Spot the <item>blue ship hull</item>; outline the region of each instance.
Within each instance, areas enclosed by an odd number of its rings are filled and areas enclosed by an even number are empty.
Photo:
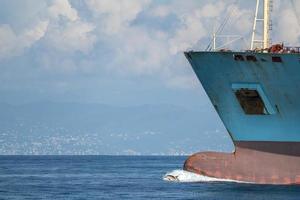
[[[283,142],[300,142],[300,54],[280,54],[258,53],[236,52],[187,52],[185,54],[220,117],[228,131],[234,141],[260,141]],[[264,101],[265,106],[268,110],[268,114],[260,115],[247,115],[243,110],[234,92],[234,91],[240,88],[256,89]],[[243,59],[235,59],[235,56],[238,56]],[[247,56],[251,57],[247,60]]]
[[[235,151],[231,153],[209,152],[202,152],[192,155],[185,161],[184,169],[202,175],[224,179],[228,179],[261,184],[300,184],[300,101],[300,54],[281,54],[246,52],[187,52],[185,54],[207,94],[228,131],[235,145]]]

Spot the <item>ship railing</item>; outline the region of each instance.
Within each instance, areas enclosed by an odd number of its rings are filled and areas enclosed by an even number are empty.
[[[283,53],[300,53],[300,47],[283,47]]]
[[[282,44],[275,44],[270,47],[265,49],[259,48],[257,48],[253,50],[247,50],[247,52],[251,52],[268,53],[285,53],[296,54],[300,54],[300,47],[285,46]]]

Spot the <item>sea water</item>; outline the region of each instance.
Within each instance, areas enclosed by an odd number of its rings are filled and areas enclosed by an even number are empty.
[[[229,182],[225,180],[213,180],[207,177],[202,177],[182,170],[182,166],[186,157],[172,156],[0,156],[0,199],[204,199],[218,199],[227,200],[237,199],[241,200],[246,199],[270,199],[274,200],[279,199],[300,199],[300,186],[285,186],[259,185],[243,183]],[[169,174],[180,177],[176,180],[169,180],[165,177]]]

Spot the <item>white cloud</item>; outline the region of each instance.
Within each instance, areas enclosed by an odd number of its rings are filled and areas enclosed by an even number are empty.
[[[114,54],[114,58],[112,62],[112,66],[111,70],[116,70],[122,73],[147,74],[151,74],[156,73],[162,70],[168,66],[164,64],[168,57],[168,47],[164,41],[166,40],[166,35],[158,31],[148,32],[143,29],[135,27],[136,28],[125,29],[118,37],[114,37],[110,38],[109,45],[114,46],[116,50]]]
[[[41,10],[41,12],[37,13],[36,20],[34,20],[30,23],[30,27],[23,28],[23,30],[14,31],[10,25],[0,25],[0,58],[10,57],[21,54],[26,48],[30,48],[35,43],[44,37],[46,38],[42,41],[46,48],[51,48],[59,51],[68,52],[83,51],[81,52],[87,53],[93,46],[97,38],[92,33],[95,27],[92,23],[83,22],[78,15],[77,11],[70,4],[68,0],[56,0],[45,10]]]
[[[78,20],[78,21],[66,23],[64,26],[52,26],[52,27],[47,34],[46,39],[46,45],[59,51],[67,52],[71,52],[80,51],[86,53],[93,48],[93,46],[96,40],[96,36],[91,32],[94,30],[95,26],[92,24],[84,22]]]
[[[194,12],[193,14],[182,16],[182,23],[181,27],[177,30],[174,36],[169,41],[170,49],[170,53],[172,54],[176,54],[194,46],[201,38],[207,35],[207,31],[204,27],[197,12]]]
[[[10,25],[1,25],[0,28],[0,58],[3,58],[15,56],[20,54],[25,50],[23,49],[29,48],[36,42],[42,38],[45,34],[47,30],[48,25],[48,21],[40,21],[33,27],[25,30],[18,34],[13,31]]]
[[[299,27],[300,21],[300,9],[300,1],[292,1],[294,2],[292,5],[291,1],[287,2],[282,0],[278,2],[278,3],[274,10],[273,15],[273,21],[274,27],[273,25],[272,36],[273,34],[275,41],[273,42],[283,42],[293,46],[298,45],[299,45],[300,40],[300,25]]]
[[[68,0],[54,0],[54,2],[48,9],[49,15],[54,18],[58,18],[61,16],[63,16],[67,18],[72,21],[78,20],[79,17],[78,16],[76,9],[72,8]]]
[[[192,1],[184,5],[176,3],[169,7],[168,5],[169,11],[164,11],[172,13],[180,19],[180,26],[173,32],[176,33],[169,38],[170,53],[175,55],[184,51],[191,49],[201,49],[205,48],[213,34],[213,31],[216,31],[223,22],[227,15],[230,16],[224,29],[218,34],[225,35],[240,35],[246,40],[249,38],[254,14],[254,8],[255,4],[253,4],[253,8],[243,8],[240,4],[236,4],[232,1],[226,1],[221,0],[217,1],[210,1],[199,3],[199,0],[196,4]],[[246,48],[245,43],[240,40],[227,48]],[[219,45],[227,43],[225,39],[224,41],[220,38],[218,38]]]
[[[25,31],[19,38],[21,46],[29,48],[32,44],[42,38],[45,34],[47,30],[49,21],[39,21],[35,26],[33,29],[25,30]]]
[[[175,8],[172,8],[174,13],[177,14],[178,18],[181,19],[181,25],[176,31],[174,36],[169,40],[170,50],[171,54],[176,54],[186,50],[193,47],[197,42],[203,38],[208,36],[211,28],[215,22],[217,17],[219,17],[223,12],[227,5],[223,1],[219,1],[215,4],[211,3],[205,4],[200,8],[195,8],[183,14],[182,11],[177,12]],[[208,18],[210,19],[208,27],[206,22]]]
[[[130,22],[134,20],[137,16],[150,2],[149,0],[120,0],[116,1],[110,0],[88,0],[86,2],[89,8],[94,12],[95,16],[99,17],[100,22],[102,27],[106,33],[111,34],[117,33],[129,25]]]
[[[114,50],[113,58],[108,67],[111,70],[115,70],[121,73],[148,74],[152,74],[164,69],[167,66],[163,64],[165,62],[168,55],[168,47],[166,42],[167,36],[164,32],[157,30],[151,32],[148,28],[136,26],[131,24],[141,12],[145,11],[150,2],[149,0],[124,0],[116,1],[104,0],[100,1],[94,0],[90,0],[86,2],[88,6],[93,12],[96,20],[95,24],[97,24],[99,41],[100,40],[104,41],[104,43]]]
[[[279,37],[280,38],[284,39],[283,41],[288,43],[291,45],[296,44],[299,42],[299,38],[300,28],[297,22],[297,19],[294,13],[290,12],[290,10],[285,10],[281,12],[281,15],[282,17],[278,19],[278,28],[281,30],[286,30],[277,32]]]
[[[33,44],[43,38],[44,38],[42,43],[45,47],[61,52],[71,53],[76,51],[80,51],[86,53],[93,48],[96,41],[96,36],[92,33],[95,28],[93,24],[81,20],[76,9],[72,7],[68,0],[55,0],[44,10],[40,10],[40,12],[36,12],[35,20],[32,20],[27,27],[14,31],[11,25],[6,25],[4,24],[0,25],[0,57],[1,59],[10,57],[21,54],[26,48],[30,48]]]
[[[83,21],[79,16],[77,10],[73,8],[68,0],[55,0],[51,6],[49,6],[48,10],[50,21],[50,27],[45,39],[45,44],[49,47],[61,52],[70,53],[77,51],[80,51],[86,53],[93,48],[96,41],[96,36],[92,33],[95,28],[95,26],[91,23]],[[59,18],[61,16],[65,17],[65,19]]]
[[[215,17],[220,17],[220,15],[226,7],[227,5],[222,1],[218,1],[217,3],[213,4],[209,3],[205,5],[201,8],[201,10],[199,14],[203,17],[210,17],[208,18]]]
[[[245,37],[252,29],[253,24],[254,12],[253,10],[246,9],[242,9],[240,8],[236,5],[232,5],[230,9],[234,10],[233,11],[233,16],[234,20],[232,21],[231,22],[231,26],[230,26],[232,33],[236,32],[237,33],[240,35]]]
[[[154,7],[151,11],[150,9],[150,14],[157,17],[165,17],[169,15],[170,13],[171,15],[172,10],[171,12],[171,7],[167,5],[161,5]]]

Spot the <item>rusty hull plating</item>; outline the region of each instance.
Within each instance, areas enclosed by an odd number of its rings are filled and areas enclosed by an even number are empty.
[[[300,170],[299,143],[293,143],[285,142],[287,143],[259,142],[235,142],[236,149],[234,153],[203,152],[192,155],[185,161],[184,168],[185,170],[210,177],[235,180],[243,182],[259,184],[300,184]],[[277,152],[272,151],[276,148]]]
[[[235,145],[235,153],[202,152],[194,154],[187,159],[184,165],[185,170],[212,177],[261,184],[300,184],[300,106],[299,99],[300,77],[300,57],[299,50],[287,52],[257,52],[186,52],[185,55],[192,67],[221,119],[229,133]]]

